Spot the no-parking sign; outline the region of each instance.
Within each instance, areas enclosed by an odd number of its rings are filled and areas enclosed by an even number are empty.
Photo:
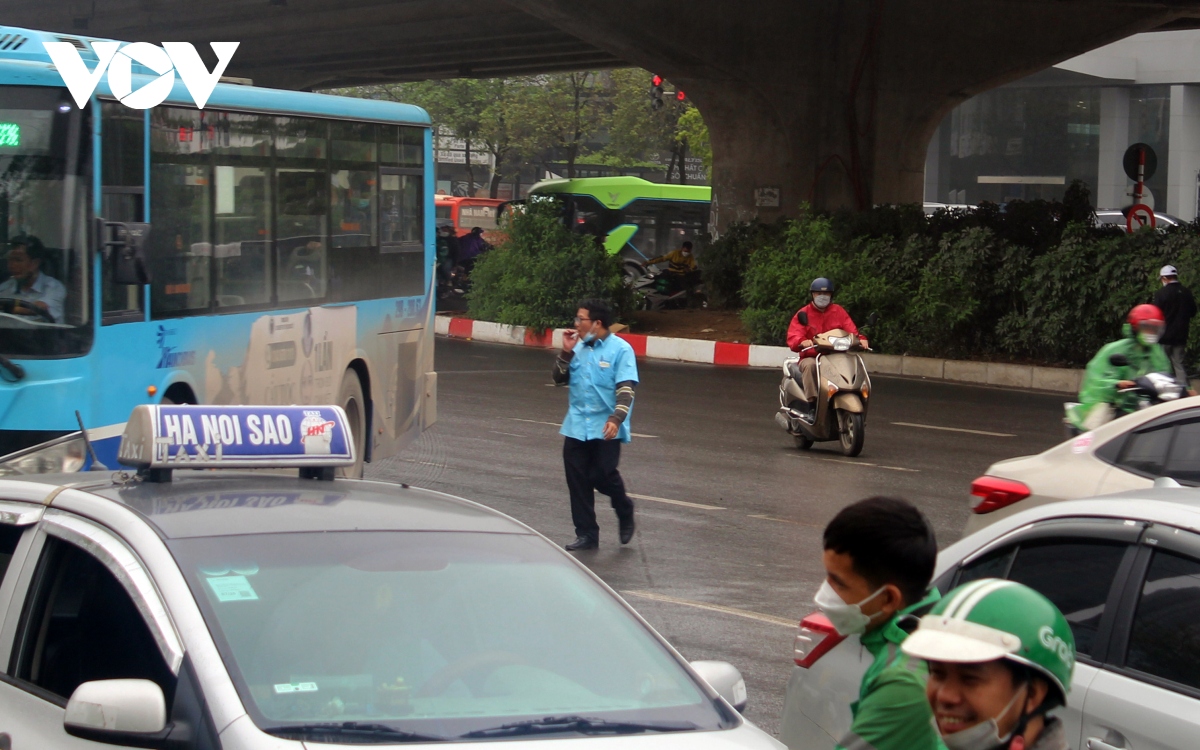
[[[1146,227],[1153,229],[1156,227],[1156,218],[1153,210],[1148,206],[1139,203],[1133,206],[1128,210],[1127,217],[1127,229],[1130,234]]]

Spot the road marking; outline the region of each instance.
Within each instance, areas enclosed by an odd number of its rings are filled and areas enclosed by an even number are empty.
[[[475,370],[438,370],[437,372],[442,375],[453,374],[499,374],[522,373],[540,373],[545,371],[540,369],[536,370],[530,369],[479,369]]]
[[[664,603],[674,604],[741,617],[771,624],[792,628],[798,628],[798,620],[793,620],[756,612],[720,605],[690,600],[646,591],[624,590],[622,594]]]
[[[526,437],[523,435],[512,433],[490,430],[491,433],[496,434],[508,436],[519,437]]]
[[[920,470],[910,468],[881,465],[863,461],[853,461],[799,454],[798,458],[836,463],[851,466],[864,466],[877,468],[894,471],[916,473],[920,473]]]
[[[971,434],[987,436],[1009,438],[1018,436],[1014,434],[958,428],[903,422],[891,422],[892,425],[924,429]]]
[[[630,497],[649,501],[707,510],[724,510],[727,508],[717,506],[695,503],[665,498],[628,493]]]
[[[779,518],[767,515],[749,515],[748,517],[776,522],[780,522],[814,528],[823,528],[823,525],[797,521],[789,519]]]
[[[560,427],[562,423],[556,422],[550,422],[519,418],[507,418],[511,420],[528,423],[547,425],[555,427]],[[637,433],[630,433],[634,437],[654,439],[660,437],[659,436]]]

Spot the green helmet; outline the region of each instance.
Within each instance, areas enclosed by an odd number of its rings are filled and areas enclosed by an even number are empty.
[[[915,657],[938,662],[977,663],[1005,659],[1028,666],[1047,678],[1057,688],[1064,703],[1070,688],[1075,659],[1075,646],[1073,634],[1064,616],[1045,596],[1022,584],[1001,579],[981,579],[958,587],[937,603],[930,613],[921,618],[918,629],[903,642],[901,650]]]

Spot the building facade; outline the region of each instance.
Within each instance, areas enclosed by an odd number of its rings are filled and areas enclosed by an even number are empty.
[[[1121,208],[1131,205],[1134,184],[1124,173],[1122,159],[1130,144],[1147,143],[1157,158],[1157,170],[1146,182],[1147,194],[1143,201],[1158,210],[1189,221],[1196,218],[1200,201],[1200,31],[1172,31],[1140,34],[1093,51],[1016,82],[976,96],[960,105],[944,120],[930,144],[926,166],[926,202],[956,204],[1061,198],[1066,187],[1077,178],[1089,185],[1096,208]]]

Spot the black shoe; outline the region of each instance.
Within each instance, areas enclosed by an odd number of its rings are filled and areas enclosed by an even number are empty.
[[[572,542],[565,545],[566,551],[578,551],[598,548],[598,539],[590,537],[579,536]]]
[[[628,544],[634,536],[636,526],[634,518],[632,516],[626,521],[620,521],[619,528],[619,540],[622,545]]]

